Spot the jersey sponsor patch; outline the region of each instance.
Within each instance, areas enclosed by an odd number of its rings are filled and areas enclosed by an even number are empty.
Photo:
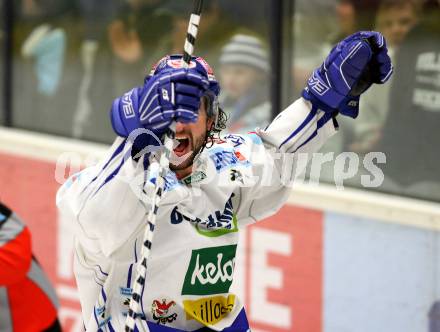
[[[181,180],[184,184],[189,185],[203,181],[208,176],[202,171],[197,171],[195,172],[189,176]]]
[[[230,245],[217,247],[205,248],[192,251],[191,260],[185,278],[182,290],[182,295],[207,295],[228,293],[233,280],[233,276],[235,267],[236,245]]]
[[[223,149],[219,148],[220,149],[213,149],[210,153],[210,157],[213,162],[218,173],[219,173],[223,170],[237,165],[248,166],[250,165],[250,162],[242,155],[237,151]]]
[[[171,214],[170,219],[172,224],[181,224],[184,220],[192,223],[198,233],[201,235],[209,237],[217,237],[238,231],[237,221],[236,217],[233,212],[233,208],[232,199],[235,196],[232,194],[229,199],[226,203],[223,211],[216,211],[209,215],[207,219],[203,220],[199,218],[191,218],[185,215],[179,211],[177,205],[173,210]]]
[[[228,315],[233,310],[235,302],[235,295],[231,294],[226,297],[222,296],[207,297],[195,300],[184,300],[183,304],[186,315],[186,320],[195,320],[205,325],[215,325]]]

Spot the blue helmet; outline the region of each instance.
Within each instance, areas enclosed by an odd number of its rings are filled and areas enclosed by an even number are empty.
[[[204,76],[208,78],[209,84],[208,90],[205,95],[209,98],[209,103],[207,111],[208,116],[217,118],[219,105],[218,101],[218,97],[220,93],[220,86],[210,65],[201,57],[192,57],[192,59],[188,69]],[[179,54],[173,55],[168,55],[164,57],[155,64],[152,68],[149,75],[146,77],[146,81],[151,77],[155,75],[164,71],[171,71],[175,69],[181,69],[182,67],[183,56]]]

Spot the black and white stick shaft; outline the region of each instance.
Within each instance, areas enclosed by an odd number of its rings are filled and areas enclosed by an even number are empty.
[[[154,195],[151,204],[151,208],[147,218],[148,223],[146,228],[144,234],[140,258],[136,266],[136,275],[134,282],[128,313],[126,318],[125,327],[125,332],[133,332],[135,328],[136,320],[142,318],[141,309],[142,293],[146,283],[147,265],[151,250],[158,209],[165,185],[165,179],[169,166],[169,162],[173,148],[174,135],[175,129],[175,123],[173,123],[170,128],[169,132],[165,138],[165,148],[160,157],[159,163],[156,161],[150,165],[150,177],[156,177],[156,185]],[[193,54],[203,5],[203,0],[195,0],[194,10],[191,15],[186,39],[184,47],[183,64],[183,68],[188,68]],[[146,323],[142,323],[137,327],[141,331],[149,331]]]
[[[194,53],[195,46],[195,42],[197,37],[200,21],[203,4],[203,0],[195,0],[193,13],[191,15],[187,33],[186,42],[185,40],[183,58],[185,67],[188,67],[191,61],[192,56]]]

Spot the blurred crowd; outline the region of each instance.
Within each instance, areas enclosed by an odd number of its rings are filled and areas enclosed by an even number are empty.
[[[112,0],[108,1],[86,0],[24,0],[16,2],[14,36],[14,104],[13,121],[15,126],[82,139],[104,142],[112,142],[113,136],[108,118],[108,111],[112,100],[135,86],[139,86],[154,64],[166,54],[182,53],[190,14],[192,9],[192,1],[170,0]],[[246,10],[251,1],[243,1],[237,5],[228,0],[206,0],[197,45],[197,55],[204,57],[217,70],[216,75],[226,83],[222,97],[231,118],[236,119],[233,126],[235,130],[244,131],[270,119],[270,106],[268,102],[267,77],[269,70],[268,52],[266,43],[267,23],[264,16],[266,0],[252,6],[252,12]],[[250,114],[254,108],[262,114],[255,119]],[[233,15],[227,14],[232,6],[235,10]]]
[[[98,142],[109,142],[114,138],[108,118],[108,111],[112,100],[133,87],[142,84],[152,65],[164,55],[182,52],[192,1],[172,0],[23,0],[15,2],[13,106],[13,126]],[[384,191],[437,200],[440,196],[439,160],[436,145],[440,138],[438,127],[440,115],[440,0],[296,0],[292,23],[292,48],[284,53],[290,52],[292,67],[283,69],[283,75],[289,75],[293,83],[288,101],[297,99],[311,71],[318,66],[337,41],[358,30],[378,30],[386,36],[395,66],[395,75],[389,84],[374,87],[362,97],[358,120],[340,119],[340,134],[334,137],[323,150],[335,152],[349,151],[357,153],[361,158],[372,151],[383,151],[388,162],[381,166],[385,174]],[[196,52],[212,65],[222,86],[221,104],[229,117],[229,131],[243,133],[266,126],[273,114],[269,97],[270,67],[269,14],[270,0],[253,1],[208,0],[205,5]],[[323,173],[324,180],[334,181],[333,167],[330,163]],[[363,171],[351,180],[353,185],[359,185]]]
[[[440,159],[436,144],[440,139],[438,127],[440,123],[440,0],[337,0],[332,3],[325,1],[315,0],[313,1],[301,1],[296,14],[293,75],[295,84],[294,88],[297,94],[302,89],[310,72],[321,63],[322,59],[338,40],[359,30],[374,30],[382,32],[386,38],[394,65],[394,74],[391,81],[384,86],[375,85],[361,97],[359,117],[355,120],[339,116],[340,133],[332,138],[321,152],[328,153],[355,152],[359,157],[361,165],[364,157],[371,152],[383,152],[386,157],[386,163],[379,165],[384,174],[384,181],[379,189],[387,192],[440,201],[440,177],[439,173]],[[324,168],[323,179],[332,183],[340,174],[334,174],[334,163],[330,162]],[[360,186],[362,176],[369,173],[362,169],[349,182],[355,186]],[[310,23],[318,19],[322,24],[311,27]],[[325,15],[329,10],[334,10],[335,15]]]

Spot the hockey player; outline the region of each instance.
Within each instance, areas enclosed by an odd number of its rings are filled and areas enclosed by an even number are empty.
[[[158,212],[153,244],[136,324],[140,332],[148,325],[149,331],[248,331],[249,327],[241,299],[230,292],[233,276],[238,234],[243,227],[274,214],[285,202],[290,190],[281,179],[282,159],[272,152],[290,155],[316,151],[337,129],[336,114],[357,117],[359,95],[373,83],[383,83],[391,76],[392,68],[383,36],[375,32],[359,32],[345,39],[334,48],[321,67],[314,71],[300,99],[287,108],[266,128],[247,135],[229,135],[220,139],[212,136],[223,127],[222,112],[218,106],[217,99],[220,88],[210,67],[203,59],[194,57],[188,69],[182,69],[181,56],[167,56],[156,65],[141,87],[135,88],[113,102],[111,117],[114,130],[118,135],[106,158],[96,166],[88,168],[76,175],[59,190],[56,200],[60,211],[76,225],[75,256],[75,271],[86,331],[122,331],[130,302],[136,263],[139,258],[147,214],[150,208],[148,174],[149,166],[154,155],[151,146],[158,145],[156,137],[162,137],[173,120],[177,121],[175,146],[164,192]],[[152,134],[129,135],[140,128]]]

